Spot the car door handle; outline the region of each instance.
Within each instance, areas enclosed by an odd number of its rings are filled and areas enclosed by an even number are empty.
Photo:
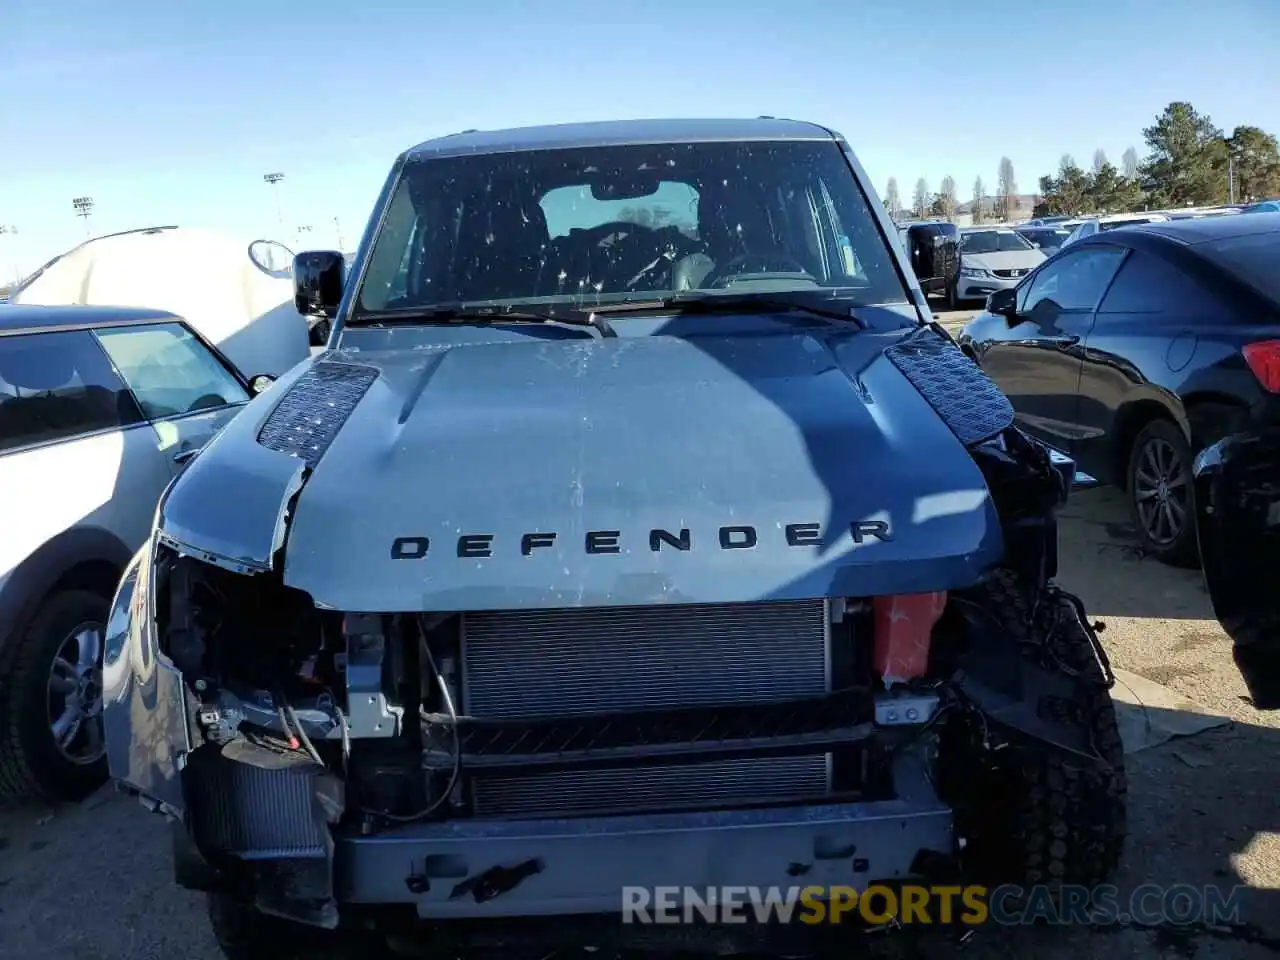
[[[172,458],[175,463],[182,464],[188,462],[200,452],[200,448],[189,448],[175,453]]]

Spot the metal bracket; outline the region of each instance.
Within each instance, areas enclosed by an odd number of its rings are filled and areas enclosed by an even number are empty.
[[[893,726],[916,725],[928,722],[937,711],[939,704],[938,696],[931,694],[910,694],[894,695],[890,694],[878,697],[875,702],[875,724],[882,726]]]
[[[389,703],[382,689],[383,662],[386,651],[386,640],[381,631],[380,618],[374,615],[348,615],[343,623],[347,641],[346,675],[348,710],[348,722],[351,738],[385,738],[399,735],[404,709]]]

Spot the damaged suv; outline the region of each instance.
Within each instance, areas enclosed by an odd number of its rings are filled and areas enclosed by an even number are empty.
[[[932,321],[887,216],[845,139],[819,125],[766,119],[608,123],[451,135],[409,150],[395,162],[349,272],[338,253],[302,253],[294,264],[299,308],[334,318],[330,348],[252,401],[173,483],[114,600],[104,663],[108,755],[114,777],[172,823],[177,882],[208,893],[215,935],[232,958],[325,947],[345,937],[391,945],[490,943],[514,931],[588,943],[642,929],[618,924],[624,887],[849,885],[957,878],[1024,883],[1099,882],[1117,865],[1125,832],[1125,774],[1106,659],[1078,600],[1056,586],[1056,512],[1072,486],[1073,464],[1015,429],[1009,403]]]

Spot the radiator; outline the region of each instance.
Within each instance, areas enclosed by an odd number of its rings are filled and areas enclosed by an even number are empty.
[[[646,765],[623,768],[545,772],[522,776],[485,777],[473,783],[473,811],[477,817],[563,817],[611,815],[639,811],[709,810],[755,804],[775,804],[824,798],[830,789],[829,755],[821,755],[721,760],[682,765]]]
[[[696,706],[721,706],[774,702],[825,694],[830,686],[830,629],[825,599],[751,603],[592,608],[467,613],[463,619],[463,711],[469,716],[489,721],[582,717]]]

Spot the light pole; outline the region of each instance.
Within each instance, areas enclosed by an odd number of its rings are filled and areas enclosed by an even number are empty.
[[[1229,152],[1228,157],[1228,174],[1229,204],[1236,204],[1236,195],[1237,189],[1235,171],[1236,166],[1235,161],[1235,153]],[[1254,150],[1248,149],[1240,151],[1240,155],[1242,159],[1252,159],[1256,154]],[[1248,201],[1248,196],[1246,196],[1244,201]]]
[[[16,288],[21,279],[19,270],[18,259],[16,251],[12,259],[13,277],[13,282],[11,289]],[[0,236],[6,236],[15,235],[19,232],[16,226],[0,224]]]
[[[283,220],[280,202],[279,189],[278,185],[285,177],[284,173],[280,172],[272,172],[264,175],[263,180],[272,187],[274,195],[277,212],[278,222],[281,230],[283,233]]]
[[[86,196],[74,198],[72,202],[77,216],[83,217],[86,236],[90,235],[88,220],[92,213],[95,203],[92,197]]]
[[[335,228],[338,250],[345,252],[342,239],[341,227],[338,216],[332,217]]]
[[[300,247],[303,243],[303,235],[312,233],[312,226],[308,225],[299,225],[297,228],[297,243]]]

